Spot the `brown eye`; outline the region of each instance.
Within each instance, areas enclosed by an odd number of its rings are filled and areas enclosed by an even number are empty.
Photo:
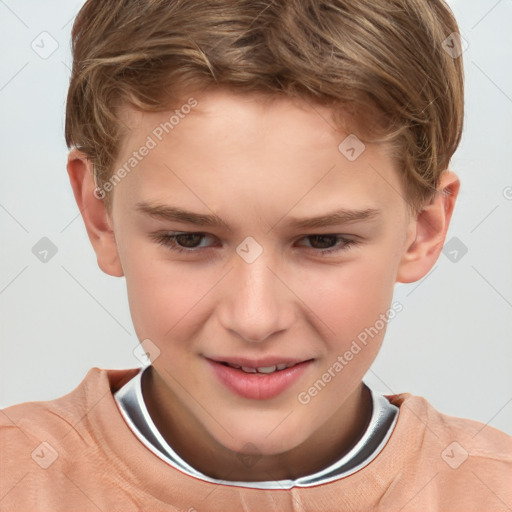
[[[175,239],[178,244],[179,245],[186,248],[193,248],[197,247],[204,235],[199,233],[190,233],[186,234],[175,235]]]
[[[320,256],[325,256],[349,250],[353,246],[357,245],[358,241],[359,240],[347,238],[345,236],[334,234],[319,234],[315,235],[307,235],[301,239],[309,242],[304,246]],[[305,244],[299,244],[303,246]]]
[[[316,249],[325,249],[333,247],[336,243],[338,238],[336,235],[311,235],[307,237],[311,243],[312,247]]]
[[[175,252],[192,255],[207,251],[213,248],[212,243],[212,237],[204,233],[198,232],[175,232],[171,233],[154,233],[150,235],[157,243]]]

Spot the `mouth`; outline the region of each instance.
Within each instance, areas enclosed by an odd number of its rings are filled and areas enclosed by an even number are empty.
[[[301,377],[314,359],[302,359],[270,358],[258,360],[252,360],[240,358],[206,358],[216,377],[227,389],[236,394],[245,398],[260,400],[273,398],[282,393],[289,388]]]

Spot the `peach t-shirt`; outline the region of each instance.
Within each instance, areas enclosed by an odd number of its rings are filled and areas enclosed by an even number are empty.
[[[512,437],[482,423],[440,414],[423,398],[406,393],[386,397],[400,409],[397,423],[385,447],[373,461],[357,472],[334,481],[307,488],[277,489],[257,489],[212,483],[188,475],[166,463],[149,450],[127,426],[112,394],[137,373],[140,369],[108,370],[93,368],[77,388],[63,397],[52,401],[23,403],[0,411],[0,511],[7,511],[163,511],[214,512],[329,511],[506,511],[512,508]]]

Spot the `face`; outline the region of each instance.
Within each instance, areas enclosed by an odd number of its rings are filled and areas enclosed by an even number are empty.
[[[265,454],[281,453],[299,446],[334,418],[346,413],[380,347],[402,255],[413,234],[398,172],[382,147],[367,146],[355,160],[338,148],[348,134],[334,130],[328,109],[282,98],[265,101],[256,95],[236,95],[218,89],[194,96],[198,104],[180,110],[170,122],[173,112],[136,114],[124,111],[131,130],[124,140],[115,170],[136,158],[124,169],[130,169],[114,188],[112,222],[121,264],[126,280],[133,322],[139,339],[146,341],[162,393],[218,444],[236,452],[249,442]],[[226,362],[246,369],[228,368]]]

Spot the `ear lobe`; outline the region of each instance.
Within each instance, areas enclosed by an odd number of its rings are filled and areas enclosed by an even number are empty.
[[[457,176],[452,171],[446,171],[442,174],[437,193],[433,200],[421,210],[415,218],[411,219],[411,224],[405,252],[399,265],[396,282],[406,283],[415,282],[422,278],[431,270],[438,258],[443,247],[460,186],[460,182]]]
[[[102,200],[98,198],[98,194],[95,195],[96,185],[94,179],[92,164],[85,154],[75,148],[71,150],[68,157],[67,169],[74,196],[85,224],[89,238],[97,256],[98,264],[102,271],[111,276],[120,277],[124,275],[119,256],[111,219]]]

